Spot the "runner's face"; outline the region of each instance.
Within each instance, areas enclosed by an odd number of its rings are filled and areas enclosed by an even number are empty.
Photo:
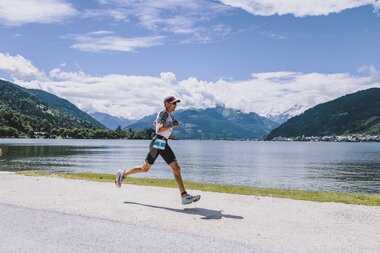
[[[167,106],[168,110],[173,111],[175,111],[177,104],[176,102],[172,103],[167,103]]]

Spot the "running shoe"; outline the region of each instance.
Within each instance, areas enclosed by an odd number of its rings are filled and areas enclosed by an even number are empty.
[[[123,171],[124,170],[119,170],[116,174],[115,181],[115,185],[119,188],[120,188],[123,180],[124,180]]]
[[[181,197],[182,201],[183,206],[184,205],[191,204],[191,203],[199,201],[201,197],[200,195],[193,196],[189,194],[186,195]]]

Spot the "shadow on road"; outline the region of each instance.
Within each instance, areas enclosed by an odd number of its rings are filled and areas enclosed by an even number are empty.
[[[124,204],[130,204],[143,206],[153,208],[161,209],[170,211],[175,212],[202,216],[201,219],[209,220],[212,219],[230,218],[233,219],[244,219],[242,216],[223,214],[223,210],[217,211],[218,210],[213,210],[201,208],[192,208],[178,209],[159,206],[145,204],[133,202],[124,202]]]

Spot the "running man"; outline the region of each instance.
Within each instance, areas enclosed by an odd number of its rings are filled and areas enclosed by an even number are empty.
[[[164,103],[165,109],[159,112],[154,123],[156,128],[155,135],[151,141],[149,147],[149,153],[148,153],[143,166],[137,166],[127,171],[119,170],[116,174],[116,178],[115,182],[116,186],[120,188],[123,180],[127,177],[132,174],[144,172],[148,172],[157,158],[160,154],[165,161],[173,171],[174,177],[180,191],[181,195],[182,204],[186,205],[197,201],[200,199],[200,195],[193,196],[187,193],[184,186],[180,171],[180,167],[173,152],[168,143],[168,140],[173,132],[173,126],[178,126],[179,122],[171,115],[176,110],[176,105],[181,101],[172,96],[165,97]]]

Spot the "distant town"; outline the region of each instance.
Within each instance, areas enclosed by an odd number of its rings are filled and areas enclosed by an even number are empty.
[[[347,135],[325,136],[308,136],[286,137],[277,137],[273,138],[273,141],[300,141],[321,142],[380,142],[380,135],[355,134],[351,134],[353,135]]]

